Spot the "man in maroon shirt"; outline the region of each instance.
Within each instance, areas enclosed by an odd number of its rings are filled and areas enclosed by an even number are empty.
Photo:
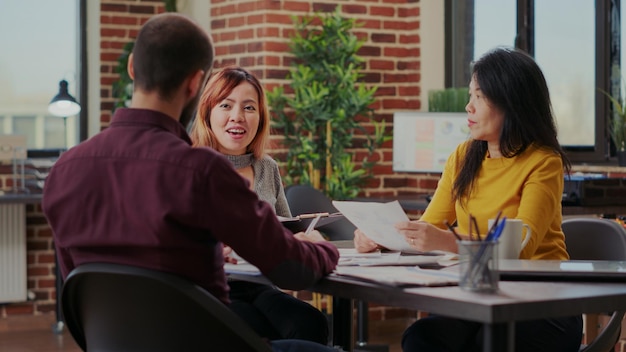
[[[84,263],[103,262],[133,265],[169,272],[188,278],[228,304],[228,287],[224,271],[223,244],[228,245],[246,260],[259,268],[263,274],[279,287],[295,290],[303,290],[334,269],[338,260],[338,250],[317,232],[293,234],[281,225],[270,205],[260,200],[224,157],[210,149],[192,148],[185,126],[194,111],[199,93],[211,69],[213,58],[213,47],[207,34],[193,22],[182,15],[168,13],[152,17],[140,30],[129,60],[128,71],[135,82],[131,107],[116,110],[109,127],[95,136],[64,153],[55,164],[46,180],[42,206],[53,232],[62,276],[66,277],[72,269]],[[297,342],[298,351],[323,351],[332,349],[320,345]],[[296,348],[293,344],[273,344],[274,349]]]

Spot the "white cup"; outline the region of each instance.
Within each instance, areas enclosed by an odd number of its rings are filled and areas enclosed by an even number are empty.
[[[505,226],[499,239],[499,243],[497,252],[499,259],[518,259],[522,250],[527,244],[531,238],[532,232],[529,226],[525,224],[519,219],[508,219],[507,217]],[[488,219],[488,227],[491,228],[495,220],[496,219]],[[525,235],[523,229],[526,228]]]

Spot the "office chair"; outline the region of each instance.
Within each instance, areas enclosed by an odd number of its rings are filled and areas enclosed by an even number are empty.
[[[332,200],[320,191],[308,185],[293,185],[285,188],[285,194],[292,214],[297,215],[309,213],[324,212],[334,213],[338,210],[332,205]],[[316,228],[331,241],[346,240],[352,240],[354,236],[354,232],[356,228],[349,220],[344,218]]]
[[[271,352],[271,347],[226,306],[207,291],[183,278],[172,274],[126,265],[99,263],[80,265],[72,271],[64,283],[62,294],[62,307],[66,325],[74,339],[83,350],[91,352],[118,351],[227,351]]]
[[[307,213],[326,212],[332,213],[337,212],[331,201],[324,193],[308,185],[291,185],[285,189],[285,193],[292,215],[298,215]],[[367,343],[368,335],[368,307],[367,302],[359,301],[356,302],[357,318],[357,339],[354,352],[367,351],[388,352],[388,346],[380,345],[371,345]],[[354,232],[357,228],[348,220],[344,218],[317,228],[323,234],[331,241],[352,241],[354,237]]]
[[[626,260],[626,230],[621,225],[614,221],[606,219],[583,217],[585,218],[573,218],[565,219],[562,223],[562,227],[568,252],[571,260]],[[581,345],[579,352],[600,352],[613,351],[621,332],[621,325],[625,312],[621,311],[615,311],[604,328],[598,336],[593,330],[597,327],[590,321],[597,321],[597,317],[586,315],[586,329],[587,345]]]

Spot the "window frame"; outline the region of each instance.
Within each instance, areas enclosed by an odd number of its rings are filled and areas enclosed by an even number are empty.
[[[78,62],[77,67],[77,80],[78,86],[76,92],[76,98],[81,106],[81,110],[78,116],[78,144],[88,138],[88,67],[87,63],[88,58],[87,54],[87,0],[77,0],[77,17],[78,37],[77,54],[76,58]],[[27,150],[27,158],[41,158],[58,157],[67,148],[32,148]]]
[[[610,67],[611,60],[620,59],[620,49],[618,44],[616,52],[610,53],[612,36],[611,30],[612,22],[615,16],[611,16],[611,11],[619,11],[620,5],[620,0],[595,0],[595,84],[597,88],[594,100],[595,144],[591,146],[563,146],[570,160],[575,163],[606,164],[614,155],[614,149],[607,129],[609,118],[608,114],[610,110],[609,101],[600,90],[610,91],[611,74],[615,74]],[[467,57],[468,53],[466,46],[474,42],[474,33],[468,34],[467,28],[473,28],[474,14],[474,0],[445,0],[445,87],[461,87],[467,84],[468,79],[459,74],[459,67],[472,60],[472,57]],[[515,47],[525,51],[534,57],[535,20],[535,0],[516,0],[517,15],[517,31],[515,39]],[[460,50],[458,43],[463,43]],[[464,51],[459,54],[458,50]]]

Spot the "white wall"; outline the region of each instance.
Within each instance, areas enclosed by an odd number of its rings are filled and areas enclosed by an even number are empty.
[[[445,12],[443,0],[422,0],[420,10],[420,21],[421,25],[420,35],[421,45],[420,49],[421,57],[421,89],[420,96],[422,111],[428,111],[428,91],[435,89],[443,89],[445,84]]]
[[[100,100],[100,36],[100,0],[91,1],[86,1],[87,5],[87,58],[88,72],[87,70],[88,80],[87,94],[88,100],[88,128],[87,132],[89,138],[100,131]]]
[[[177,12],[187,15],[192,18],[203,28],[210,34],[210,1],[206,0],[177,0]]]

